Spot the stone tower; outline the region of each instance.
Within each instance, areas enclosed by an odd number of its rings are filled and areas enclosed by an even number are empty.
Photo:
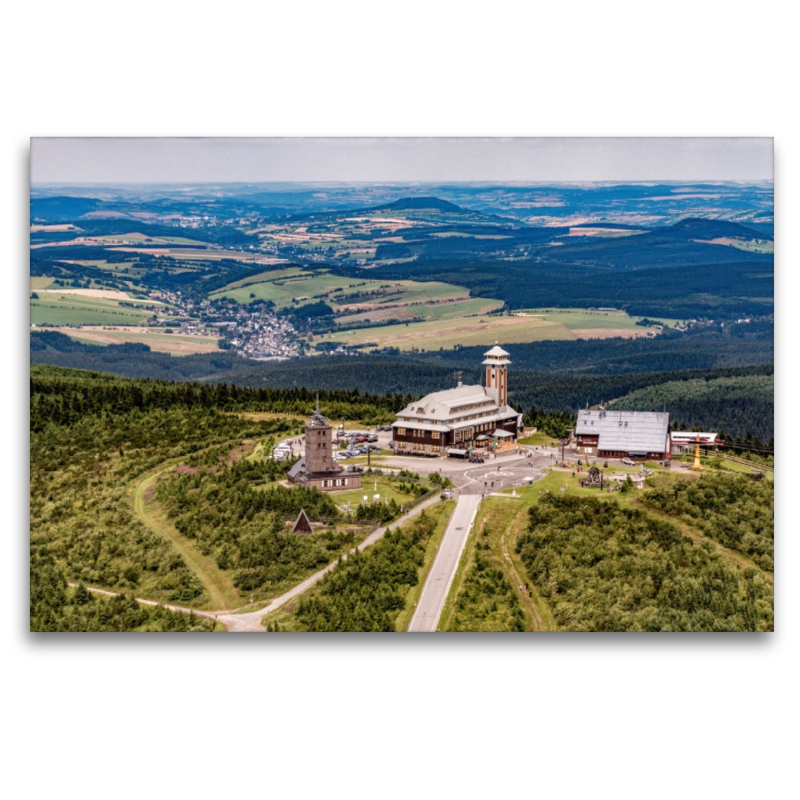
[[[508,358],[508,353],[496,344],[494,347],[485,353],[485,359],[482,363],[486,368],[486,388],[487,392],[501,408],[507,406],[507,367],[512,363]]]
[[[305,472],[315,474],[333,472],[338,472],[342,469],[333,461],[332,427],[317,408],[312,415],[305,427]]]

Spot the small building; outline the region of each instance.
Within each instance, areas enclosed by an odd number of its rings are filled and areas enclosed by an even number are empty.
[[[671,455],[669,424],[669,414],[664,412],[608,411],[604,409],[592,410],[579,410],[575,434],[576,447],[581,454],[594,455],[600,458],[629,458],[636,461],[653,460],[668,460]]]
[[[716,447],[718,443],[717,433],[703,432],[674,431],[671,434],[671,451],[673,455],[681,455],[685,453],[693,454],[696,443],[699,442],[704,450],[710,447]]]
[[[318,407],[305,427],[305,438],[304,455],[290,470],[287,476],[289,481],[293,484],[328,492],[361,488],[361,474],[357,472],[346,472],[333,458],[334,453],[332,428],[325,417],[320,413]]]
[[[523,415],[510,406],[507,402],[509,354],[497,345],[485,353],[485,385],[463,385],[459,382],[456,388],[433,393],[413,402],[397,414],[397,420],[392,426],[395,453],[436,456],[448,454],[459,455],[485,443],[515,443],[523,425]]]

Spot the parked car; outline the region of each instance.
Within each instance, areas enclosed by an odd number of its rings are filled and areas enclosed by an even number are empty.
[[[636,466],[636,462],[631,459],[626,457],[621,460],[621,463],[628,466]]]

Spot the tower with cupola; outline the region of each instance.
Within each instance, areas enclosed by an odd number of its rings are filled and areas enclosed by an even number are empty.
[[[486,391],[495,401],[499,407],[504,408],[507,404],[508,382],[508,366],[512,363],[508,358],[509,353],[496,345],[484,354],[485,358],[482,364],[486,369],[485,383]]]

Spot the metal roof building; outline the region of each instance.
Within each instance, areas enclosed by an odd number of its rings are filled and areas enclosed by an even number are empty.
[[[592,410],[579,410],[575,434],[578,448],[583,453],[595,453],[599,456],[613,457],[652,458],[662,459],[668,458],[671,452],[669,426],[669,414],[665,412],[651,412]]]

